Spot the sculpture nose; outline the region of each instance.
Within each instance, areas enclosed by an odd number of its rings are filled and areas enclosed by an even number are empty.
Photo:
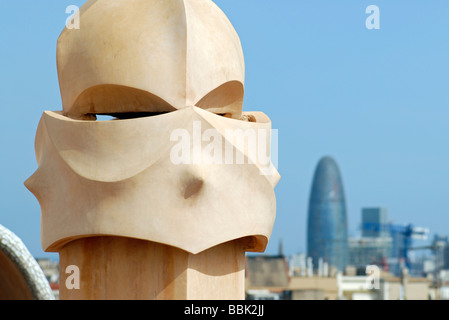
[[[193,177],[192,177],[187,180],[185,184],[184,195],[184,199],[188,200],[186,199],[192,198],[200,193],[203,187],[204,183],[205,182],[201,179]]]

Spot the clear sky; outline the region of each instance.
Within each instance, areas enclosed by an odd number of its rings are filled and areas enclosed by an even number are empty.
[[[449,234],[449,36],[449,0],[340,0],[216,0],[217,5],[227,14],[241,38],[246,60],[246,90],[244,106],[245,111],[263,111],[272,119],[273,127],[279,130],[279,171],[283,177],[277,188],[277,219],[267,253],[276,253],[280,238],[286,254],[305,252],[308,198],[315,166],[323,155],[332,155],[339,164],[343,179],[347,200],[350,235],[358,236],[361,208],[367,206],[383,206],[388,208],[389,219],[397,223],[409,223],[430,228],[432,233]],[[40,240],[40,207],[33,195],[22,184],[37,168],[34,151],[34,141],[37,124],[44,110],[62,110],[56,68],[56,41],[67,20],[66,8],[70,5],[81,5],[86,1],[66,0],[1,0],[0,5],[0,102],[2,121],[0,128],[0,223],[14,232],[23,240],[33,255],[40,257],[55,257],[42,251]],[[380,10],[380,30],[368,30],[364,24],[369,15],[365,12],[368,5],[377,5]]]

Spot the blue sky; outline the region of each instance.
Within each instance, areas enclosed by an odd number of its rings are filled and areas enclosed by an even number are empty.
[[[283,178],[277,188],[277,219],[267,253],[276,253],[281,237],[285,253],[303,252],[306,247],[306,229],[308,200],[314,168],[322,156],[332,155],[341,168],[347,200],[350,235],[357,236],[361,208],[367,206],[383,206],[388,208],[389,219],[397,223],[409,223],[430,228],[432,233],[449,234],[449,79],[449,2],[445,0],[340,0],[216,0],[217,5],[227,14],[240,36],[246,59],[246,90],[244,107],[245,111],[263,111],[272,119],[273,127],[279,130],[279,170]],[[37,125],[43,111],[62,109],[56,70],[56,41],[67,19],[66,8],[70,5],[81,5],[86,1],[64,0],[2,0],[0,4],[0,104],[3,120],[0,129],[0,223],[20,236],[33,255],[41,257],[55,257],[43,252],[40,243],[40,207],[33,195],[22,184],[37,168],[34,152],[34,139]],[[376,4],[380,10],[380,30],[369,30],[365,27],[366,7]]]

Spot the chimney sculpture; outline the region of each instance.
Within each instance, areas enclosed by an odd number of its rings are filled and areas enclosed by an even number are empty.
[[[263,252],[269,240],[276,216],[276,202],[274,189],[280,178],[270,159],[271,120],[261,112],[243,112],[244,82],[244,60],[239,37],[223,12],[210,0],[89,0],[80,10],[80,29],[65,29],[58,40],[57,63],[63,106],[63,112],[44,112],[37,129],[36,150],[38,170],[24,183],[40,202],[42,218],[42,244],[45,251],[60,253],[60,299],[207,299],[245,299],[245,252]],[[67,266],[79,269],[79,288],[66,287]],[[96,121],[96,115],[113,115],[116,120]]]

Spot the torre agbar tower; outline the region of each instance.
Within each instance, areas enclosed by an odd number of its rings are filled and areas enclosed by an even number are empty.
[[[321,159],[318,164],[315,171],[310,195],[308,217],[308,233],[307,238],[308,256],[312,258],[314,269],[318,268],[320,257],[325,262],[341,271],[345,269],[348,257],[347,224],[347,218],[345,197],[341,175],[337,164],[332,157],[326,156]]]

